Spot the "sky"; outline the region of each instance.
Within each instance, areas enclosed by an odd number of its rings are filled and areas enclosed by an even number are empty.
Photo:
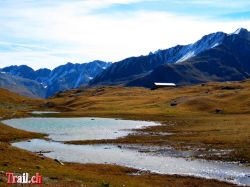
[[[193,43],[204,35],[215,32],[220,31],[231,33],[241,27],[250,30],[250,0],[244,0],[145,0],[0,0],[0,67],[25,64],[35,69],[44,68],[48,68],[52,69],[67,62],[78,63],[84,63],[96,60],[101,60],[109,62],[115,62],[131,56],[136,56],[145,55],[151,52],[172,47],[179,44],[183,45]]]

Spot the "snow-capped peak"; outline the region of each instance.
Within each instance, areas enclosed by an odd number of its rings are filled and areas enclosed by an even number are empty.
[[[248,32],[248,30],[243,28],[239,28],[234,32],[231,34],[239,34],[243,32]]]
[[[234,33],[231,34],[236,34],[240,36],[240,37],[245,39],[250,40],[250,33],[247,29],[243,28],[241,28],[237,29]]]
[[[231,34],[239,34],[242,29],[243,28],[240,28],[238,29],[234,32]]]
[[[205,36],[201,38],[201,39],[194,43],[183,47],[178,51],[179,57],[176,62],[177,63],[179,63],[187,60],[206,50],[213,48],[221,44],[223,40],[223,39],[228,35],[222,32],[216,32],[218,33],[213,33]]]

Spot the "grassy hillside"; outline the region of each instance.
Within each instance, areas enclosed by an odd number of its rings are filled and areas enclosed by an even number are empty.
[[[0,88],[0,118],[10,118],[15,116],[16,117],[26,115],[26,112],[39,107],[43,102],[43,100],[37,99],[30,99],[26,97],[18,95],[7,90]]]
[[[186,87],[166,88],[155,90],[151,90],[143,88],[117,87],[101,87],[84,90],[73,90],[57,94],[57,95],[49,100],[56,106],[67,111],[73,110],[80,113],[111,114],[123,115],[130,114],[136,114],[163,115],[178,115],[194,113],[205,114],[223,113],[224,114],[246,114],[250,113],[250,81],[245,81],[241,82],[212,83]]]
[[[40,98],[40,97],[44,98],[46,93],[45,94],[46,90],[40,83],[36,81],[24,78],[17,76],[11,75],[7,73],[4,73],[0,72],[0,87],[3,88],[7,89],[15,93],[17,93],[24,96],[35,98]]]
[[[149,173],[143,173],[140,175],[132,175],[137,171],[133,169],[110,165],[80,164],[73,164],[67,163],[63,166],[54,160],[46,158],[37,154],[26,151],[10,146],[10,142],[27,139],[36,138],[43,138],[42,134],[28,132],[9,127],[1,123],[0,124],[0,186],[7,186],[5,172],[10,171],[17,173],[29,172],[32,175],[38,172],[43,176],[43,183],[53,186],[101,186],[144,186],[146,187],[155,186],[213,186],[224,187],[233,185],[213,180],[208,180],[189,177],[172,176],[151,174]],[[47,109],[42,106],[53,106],[53,104],[44,104],[49,101],[28,99],[17,95],[5,90],[0,89],[0,93],[1,115],[7,118],[13,117],[28,116],[26,112],[35,109]]]
[[[162,122],[162,126],[148,128],[142,131],[149,132],[145,135],[133,135],[116,140],[102,141],[83,141],[69,142],[78,144],[93,143],[132,143],[162,145],[171,145],[177,148],[184,149],[191,148],[199,152],[198,157],[202,155],[207,158],[214,159],[223,159],[246,162],[250,162],[250,146],[249,148],[250,139],[250,81],[244,81],[240,82],[212,83],[187,87],[171,88],[152,90],[141,88],[105,87],[94,88],[85,90],[73,90],[57,94],[57,95],[49,100],[49,104],[54,109],[65,111],[61,116],[94,116],[117,117],[129,119],[151,120]],[[229,153],[224,155],[211,154],[211,149],[218,149],[233,150]],[[159,131],[165,133],[171,132],[174,135],[160,135]]]

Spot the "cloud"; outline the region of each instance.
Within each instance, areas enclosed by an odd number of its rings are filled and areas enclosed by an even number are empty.
[[[6,1],[0,0],[0,33],[1,37],[0,46],[0,66],[5,66],[15,64],[27,64],[36,69],[40,67],[47,67],[52,68],[69,61],[81,63],[97,59],[109,61],[117,61],[130,56],[136,56],[160,49],[164,49],[179,44],[186,44],[191,43],[197,40],[202,36],[209,33],[219,31],[232,32],[240,27],[247,27],[250,29],[248,20],[240,20],[228,19],[227,21],[219,19],[213,19],[200,16],[190,15],[186,12],[181,14],[175,10],[168,11],[158,10],[156,7],[151,9],[142,6],[153,1],[131,0],[59,0],[50,1],[46,0],[40,1],[29,0],[17,1],[19,0]],[[122,7],[116,11],[104,11],[116,6],[118,5]],[[199,4],[196,6],[202,6],[200,1],[192,0],[189,4]],[[128,12],[125,7],[137,5]],[[212,1],[201,1],[207,6]],[[222,5],[223,1],[221,0],[217,6]],[[162,0],[155,0],[156,3]],[[171,1],[177,3],[181,1]],[[138,8],[139,4],[142,8]]]

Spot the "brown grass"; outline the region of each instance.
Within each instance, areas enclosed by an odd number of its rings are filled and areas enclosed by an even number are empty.
[[[27,112],[37,108],[41,105],[44,101],[40,99],[31,99],[21,96],[18,95],[7,90],[3,89],[0,88],[0,119],[10,118],[17,117],[27,116]]]
[[[93,116],[116,117],[120,118],[157,121],[162,122],[162,126],[149,128],[142,131],[157,132],[170,132],[175,133],[171,136],[167,136],[133,135],[115,140],[91,141],[83,141],[69,142],[78,144],[93,143],[131,143],[161,145],[171,145],[176,148],[186,149],[189,145],[194,148],[217,149],[223,149],[234,150],[228,155],[218,156],[210,155],[208,151],[204,153],[204,158],[217,159],[221,159],[245,162],[250,162],[250,149],[249,145],[250,137],[250,81],[242,82],[220,83],[212,83],[187,87],[164,89],[154,90],[154,91],[142,88],[106,87],[95,88],[84,90],[73,90],[61,93],[48,101],[54,104],[54,109],[59,109],[66,112],[57,116]]]
[[[233,186],[233,185],[212,180],[208,180],[189,177],[172,176],[143,173],[140,175],[132,175],[138,171],[134,169],[111,165],[81,164],[73,164],[67,163],[63,166],[52,159],[42,157],[32,153],[12,147],[6,141],[13,141],[18,139],[37,138],[42,135],[18,130],[1,125],[1,128],[6,130],[0,132],[0,182],[0,186],[7,186],[6,181],[5,172],[11,172],[19,173],[28,172],[31,176],[38,172],[43,176],[43,184],[46,184],[50,186],[102,186],[102,184],[110,184],[110,186],[143,186],[147,187],[154,186],[216,186]],[[13,138],[6,138],[6,132],[9,132],[10,136],[14,135]]]
[[[143,186],[147,187],[154,186],[191,186],[223,186],[234,186],[229,184],[220,182],[213,180],[209,180],[187,177],[173,176],[150,174],[147,173],[139,175],[131,175],[136,172],[136,170],[117,166],[107,165],[101,165],[87,164],[83,165],[77,164],[66,164],[63,166],[51,159],[38,157],[37,155],[11,147],[9,145],[0,143],[0,169],[1,171],[0,178],[2,178],[2,183],[0,180],[0,186],[5,186],[6,182],[5,172],[12,171],[19,173],[28,172],[31,176],[38,172],[43,176],[43,184],[49,184],[52,186],[101,186],[101,184],[110,184],[110,186]]]
[[[180,149],[187,149],[187,145],[193,148],[203,148],[232,149],[235,151],[226,158],[218,158],[221,159],[233,159],[240,160],[245,162],[249,161],[249,156],[250,122],[249,118],[250,108],[250,81],[239,83],[213,83],[203,86],[199,85],[191,87],[176,88],[170,89],[162,89],[153,91],[141,88],[106,87],[83,90],[74,90],[58,94],[57,96],[46,101],[42,100],[33,100],[24,98],[0,89],[0,105],[1,103],[0,115],[5,118],[25,116],[27,112],[36,109],[41,109],[45,110],[50,109],[64,111],[64,113],[54,115],[59,116],[94,116],[115,117],[131,119],[159,121],[163,124],[157,127],[153,127],[143,130],[145,132],[171,132],[175,134],[170,136],[131,135],[127,137],[116,140],[106,141],[108,143],[131,143],[161,145],[171,145]],[[4,172],[9,171],[34,173],[39,172],[45,177],[44,182],[53,186],[100,186],[105,183],[110,183],[110,186],[234,186],[227,184],[212,180],[207,180],[188,177],[157,175],[145,173],[137,176],[132,175],[136,170],[117,166],[107,165],[95,165],[67,164],[63,166],[51,159],[46,158],[42,158],[35,154],[12,147],[8,143],[17,140],[42,137],[44,135],[22,131],[0,124],[0,172],[1,179],[0,185],[4,187],[5,183]],[[233,89],[224,88],[227,86],[234,87]],[[173,102],[175,106],[171,106]]]
[[[43,138],[42,134],[28,132],[9,127],[0,123],[0,186],[7,186],[5,172],[12,171],[16,173],[20,173],[27,172],[32,175],[38,172],[43,176],[43,183],[47,186],[101,186],[109,184],[111,186],[191,186],[234,186],[229,184],[223,183],[217,181],[200,179],[190,177],[170,176],[164,175],[144,174],[137,176],[130,175],[138,171],[133,169],[111,165],[75,164],[71,164],[67,163],[63,166],[52,159],[44,158],[30,152],[11,147],[9,143],[15,141],[36,138]],[[6,108],[0,110],[5,118],[27,116],[27,112],[33,109],[44,109],[39,106],[45,101],[39,100],[32,100],[21,97],[4,90],[0,90],[0,100],[0,104],[11,104],[11,108]]]

